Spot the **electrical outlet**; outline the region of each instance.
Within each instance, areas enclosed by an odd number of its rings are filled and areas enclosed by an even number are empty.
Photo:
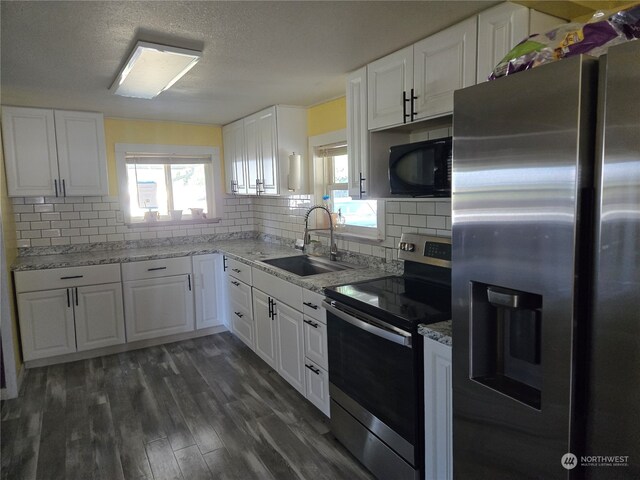
[[[123,212],[121,211],[116,211],[116,222],[120,223],[124,223]]]

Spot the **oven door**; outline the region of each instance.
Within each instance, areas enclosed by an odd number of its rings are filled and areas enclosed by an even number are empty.
[[[327,322],[330,390],[331,400],[335,402],[416,469],[420,468],[419,444],[421,419],[418,406],[420,405],[419,370],[416,346],[417,337],[335,301],[325,301],[324,305],[327,311]],[[332,422],[334,413],[332,409]]]

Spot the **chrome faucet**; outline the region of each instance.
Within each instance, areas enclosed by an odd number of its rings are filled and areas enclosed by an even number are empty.
[[[314,205],[306,212],[305,217],[304,244],[306,247],[310,242],[310,237],[309,232],[316,231],[323,231],[330,230],[330,248],[329,259],[332,261],[336,261],[338,252],[336,243],[334,241],[334,227],[332,218],[331,213],[327,207],[320,205]],[[329,218],[329,228],[322,228],[308,229],[308,220],[311,212],[316,209],[320,209],[324,210],[327,214]]]

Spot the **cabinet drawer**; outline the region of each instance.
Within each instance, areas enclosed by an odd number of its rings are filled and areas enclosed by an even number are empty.
[[[79,286],[120,282],[120,264],[110,264],[108,265],[99,265],[59,268],[20,272],[15,272],[16,293],[74,287]]]
[[[314,362],[324,369],[328,369],[327,333],[327,329],[326,325],[314,319],[310,318],[305,315],[303,320],[304,328],[305,358]]]
[[[293,284],[287,281],[258,269],[253,268],[253,286],[266,293],[270,296],[287,305],[299,311],[302,311],[302,287]]]
[[[246,284],[232,277],[227,277],[228,287],[227,285],[230,301],[236,304],[245,312],[251,316],[252,309],[251,307],[252,303],[251,288]]]
[[[252,280],[251,267],[241,262],[231,258],[225,256],[226,267],[226,271],[230,275],[243,282],[251,286],[252,284]]]
[[[306,398],[312,403],[328,417],[330,416],[329,387],[329,380],[327,371],[305,358]]]
[[[323,295],[304,288],[302,291],[303,313],[307,316],[311,317],[325,324],[326,324],[326,310],[322,307]]]
[[[137,280],[163,277],[186,274],[192,274],[190,257],[180,257],[178,258],[171,258],[124,263],[122,265],[122,277],[123,281]]]

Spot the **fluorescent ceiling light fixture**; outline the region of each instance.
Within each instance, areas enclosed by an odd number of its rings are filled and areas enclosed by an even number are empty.
[[[153,98],[169,88],[194,66],[201,59],[201,52],[193,50],[138,41],[128,60],[109,90],[120,96],[149,99]]]

